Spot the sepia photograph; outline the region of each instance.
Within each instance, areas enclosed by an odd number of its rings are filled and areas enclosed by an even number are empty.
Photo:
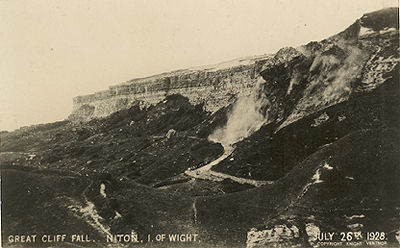
[[[120,248],[138,247],[185,248],[400,247],[400,91],[399,0],[49,0],[0,0],[0,105],[1,247]]]

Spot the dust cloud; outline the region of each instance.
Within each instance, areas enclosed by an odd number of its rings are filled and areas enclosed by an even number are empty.
[[[336,72],[332,73],[331,78],[333,78],[332,82],[327,86],[323,94],[324,99],[335,100],[339,99],[343,94],[347,95],[351,90],[351,83],[357,76],[361,71],[364,64],[364,57],[360,49],[356,47],[351,46],[347,46],[345,49],[347,56],[340,67]]]
[[[265,94],[266,83],[260,76],[251,94],[247,96],[242,96],[238,98],[228,116],[228,119],[226,125],[217,129],[209,136],[209,140],[217,143],[221,143],[225,149],[232,147],[232,145],[244,139],[262,127],[268,120],[268,107],[270,103]]]

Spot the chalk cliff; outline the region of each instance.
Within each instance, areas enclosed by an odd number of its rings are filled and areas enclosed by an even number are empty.
[[[146,107],[158,103],[168,95],[179,94],[189,98],[191,104],[199,104],[203,103],[206,110],[213,112],[224,106],[226,106],[233,102],[236,96],[241,95],[248,95],[257,80],[259,76],[259,72],[264,62],[269,56],[265,55],[233,60],[215,65],[199,67],[190,69],[174,71],[145,78],[136,79],[111,87],[107,90],[88,95],[75,97],[73,100],[73,111],[69,118],[73,120],[86,120],[98,117],[104,117],[114,112],[131,107],[133,105],[138,104],[142,107]]]

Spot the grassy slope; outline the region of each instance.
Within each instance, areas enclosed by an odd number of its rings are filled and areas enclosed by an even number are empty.
[[[88,184],[87,180],[76,175],[63,171],[42,171],[11,169],[2,169],[2,230],[3,238],[10,234],[57,234],[64,233],[68,234],[79,233],[88,233],[94,238],[99,238],[99,233],[82,220],[74,216],[72,212],[66,211],[67,205],[66,198],[71,198],[77,201],[82,201],[81,193]]]

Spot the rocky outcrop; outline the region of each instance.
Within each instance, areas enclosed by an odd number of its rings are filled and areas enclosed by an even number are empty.
[[[269,112],[269,118],[280,125],[278,130],[304,117],[321,110],[347,100],[351,97],[362,92],[368,92],[374,90],[388,78],[388,74],[394,70],[399,61],[399,55],[398,51],[399,43],[398,37],[397,8],[390,8],[364,15],[344,31],[321,42],[311,42],[304,46],[297,48],[283,48],[272,58],[266,61],[260,72],[265,81],[264,92],[270,101]]]
[[[289,247],[293,246],[299,242],[299,230],[294,224],[289,227],[285,224],[281,225],[276,225],[270,228],[266,228],[261,230],[254,228],[252,228],[247,234],[246,248],[269,247]]]

